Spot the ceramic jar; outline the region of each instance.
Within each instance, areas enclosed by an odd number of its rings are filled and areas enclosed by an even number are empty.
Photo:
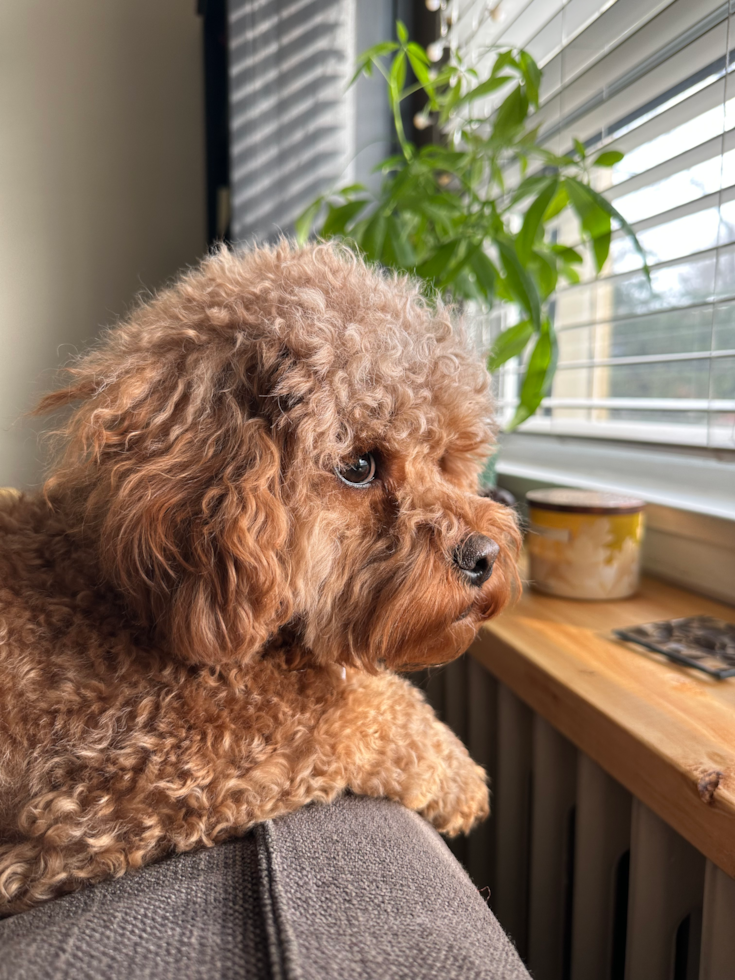
[[[643,501],[617,494],[583,490],[556,488],[530,491],[526,495],[529,508],[529,525],[528,544],[531,584],[539,591],[569,598],[593,600],[620,599],[634,594],[638,587],[640,571],[640,552],[643,530]]]

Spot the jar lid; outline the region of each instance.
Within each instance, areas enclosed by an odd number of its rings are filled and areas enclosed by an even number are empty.
[[[645,507],[645,501],[636,498],[614,493],[578,489],[560,488],[531,490],[525,495],[529,505],[543,510],[593,514],[631,514],[639,512]]]

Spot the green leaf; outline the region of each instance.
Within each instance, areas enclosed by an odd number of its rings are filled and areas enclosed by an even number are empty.
[[[556,365],[556,339],[548,320],[545,321],[528,362],[521,388],[519,403],[513,418],[508,427],[509,432],[513,430],[535,412],[550,389]]]
[[[550,178],[545,175],[537,175],[526,177],[516,189],[511,199],[511,206],[542,189],[548,182]]]
[[[607,199],[592,188],[573,178],[566,178],[566,183],[577,187],[595,204],[609,215],[611,219],[616,221],[621,229],[626,235],[641,258],[643,263],[643,270],[650,286],[650,271],[645,253],[631,226],[623,216]]]
[[[492,177],[496,184],[502,196],[505,192],[505,186],[503,170],[498,163],[496,158],[490,158],[490,166]]]
[[[518,69],[519,67],[518,63],[515,58],[512,50],[506,50],[498,55],[493,65],[491,73],[493,76],[498,74],[507,67],[510,67]]]
[[[573,139],[573,144],[578,155],[581,160],[586,159],[586,149],[583,143],[576,138]]]
[[[403,206],[408,210],[412,210],[418,215],[425,217],[435,228],[443,238],[454,234],[457,229],[457,210],[448,207],[441,197],[434,196],[429,199],[416,196],[413,200],[404,202]]]
[[[542,76],[542,72],[533,58],[527,51],[521,49],[518,59],[521,70],[530,102],[537,108],[539,100],[539,90]]]
[[[512,81],[512,76],[495,76],[488,79],[467,92],[457,100],[457,105],[466,104],[484,96],[488,95],[510,81]]]
[[[536,198],[526,211],[521,229],[516,238],[516,249],[521,262],[527,263],[530,258],[536,236],[550,202],[555,196],[558,184],[558,178],[548,178],[546,185],[542,187]]]
[[[454,297],[461,297],[465,299],[474,300],[480,304],[484,304],[486,300],[485,295],[479,287],[474,273],[465,266],[462,265],[453,270],[447,283],[451,288]]]
[[[553,293],[557,285],[558,277],[556,262],[552,253],[545,254],[535,249],[532,254],[532,268],[539,285],[542,298],[545,300]]]
[[[324,237],[332,237],[344,234],[347,226],[369,202],[365,199],[362,200],[350,201],[338,207],[332,206],[329,207],[328,213],[320,233]]]
[[[567,246],[555,243],[551,245],[551,250],[564,262],[568,264],[580,264],[584,262],[583,257],[579,252],[572,248]]]
[[[380,261],[383,251],[387,229],[387,220],[385,215],[381,210],[377,210],[369,220],[362,234],[360,244],[363,251],[368,259],[372,261]]]
[[[408,31],[405,25],[402,21],[398,20],[396,23],[396,31],[398,39],[402,44],[406,44],[408,40]]]
[[[379,171],[385,174],[398,169],[402,169],[406,163],[406,159],[403,154],[397,154],[386,158],[372,168],[371,172],[377,172]]]
[[[456,239],[440,245],[433,255],[416,268],[416,273],[421,277],[428,280],[435,281],[444,277],[451,263],[454,258],[458,247],[460,243],[460,239]]]
[[[406,64],[406,54],[400,50],[393,60],[389,73],[389,83],[395,97],[398,97],[405,84],[406,74],[407,69]]]
[[[592,241],[593,249],[597,271],[601,271],[606,261],[609,254],[611,239],[611,229],[605,233],[596,237]]]
[[[408,53],[428,67],[432,64],[429,59],[424,48],[415,42],[409,42],[407,45],[407,49]]]
[[[492,132],[493,137],[497,139],[506,139],[523,125],[528,113],[528,97],[521,87],[517,85],[501,104],[497,112]]]
[[[533,154],[543,161],[546,165],[560,169],[568,166],[576,162],[571,156],[559,156],[537,145],[532,145]]]
[[[321,195],[311,203],[299,216],[295,222],[295,230],[297,243],[302,246],[307,241],[315,220],[323,204],[324,199]]]
[[[550,203],[544,216],[544,221],[548,222],[563,210],[569,203],[569,196],[567,190],[563,184],[559,184],[558,188],[555,196]]]
[[[495,293],[498,276],[498,272],[494,264],[480,246],[472,254],[470,258],[470,264],[475,274],[478,284],[485,295],[485,300],[489,303],[491,302]]]
[[[441,209],[444,213],[453,215],[455,217],[466,217],[466,206],[464,201],[460,194],[456,194],[448,190],[444,190],[439,193],[432,194],[428,199],[434,207]]]
[[[419,159],[424,161],[433,169],[437,169],[461,175],[466,171],[472,159],[472,155],[466,152],[449,150],[441,146],[431,145],[422,148]]]
[[[539,330],[541,326],[541,315],[540,300],[537,288],[531,276],[521,263],[515,250],[509,239],[498,238],[496,242],[506,276],[507,283],[514,298],[519,302],[530,317],[535,328]]]
[[[542,124],[538,124],[530,129],[525,130],[519,140],[518,144],[519,152],[525,151],[530,153],[536,151],[536,141]]]
[[[584,229],[592,239],[609,231],[610,223],[610,215],[604,210],[586,193],[587,189],[586,185],[567,178],[566,185],[571,203],[580,220]]]
[[[412,245],[408,237],[408,232],[406,228],[402,226],[396,216],[392,215],[387,219],[388,227],[388,234],[397,265],[405,271],[414,271],[416,264],[416,256]]]
[[[421,85],[431,97],[432,101],[432,109],[435,105],[433,100],[434,96],[434,87],[427,68],[428,59],[425,61],[416,54],[416,48],[423,53],[423,50],[418,45],[410,44],[407,48],[407,55],[414,74]]]
[[[557,270],[558,274],[563,275],[569,282],[576,283],[580,282],[580,277],[574,266],[583,263],[583,257],[579,252],[566,246],[556,244],[552,244],[549,249],[550,253],[556,257],[557,261]]]
[[[625,154],[616,150],[610,150],[602,153],[592,161],[594,166],[611,167],[618,163],[624,158]]]
[[[361,53],[356,62],[355,71],[348,84],[348,88],[352,86],[362,73],[370,75],[372,71],[373,64],[380,58],[398,49],[399,45],[395,42],[380,42]]]
[[[363,183],[355,183],[339,189],[338,195],[345,198],[348,198],[356,193],[366,193],[367,189]]]
[[[394,41],[379,42],[367,49],[359,56],[360,60],[373,60],[386,55],[398,49],[400,45]]]
[[[512,293],[510,289],[506,278],[501,277],[497,280],[495,296],[498,301],[502,302],[513,303],[517,302],[516,298]]]
[[[572,206],[577,214],[583,229],[592,243],[597,271],[601,270],[609,252],[611,232],[611,221],[609,213],[601,207],[589,194],[589,186],[569,177],[566,184]]]
[[[489,355],[487,365],[489,371],[494,372],[511,358],[518,356],[523,352],[534,333],[533,325],[530,320],[524,320],[519,323],[501,332],[496,339]]]

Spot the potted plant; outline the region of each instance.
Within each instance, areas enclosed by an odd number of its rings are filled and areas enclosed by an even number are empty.
[[[422,277],[430,294],[437,290],[453,303],[475,302],[485,309],[500,301],[518,305],[521,320],[499,333],[487,359],[490,372],[516,356],[524,366],[517,410],[507,429],[513,429],[534,413],[550,388],[555,369],[557,345],[548,303],[559,281],[579,282],[580,249],[556,240],[549,226],[567,208],[578,217],[580,247],[589,250],[598,274],[608,258],[613,227],[617,225],[629,236],[648,273],[645,257],[633,231],[616,208],[590,185],[594,168],[614,166],[623,156],[619,151],[605,151],[590,159],[582,143],[575,139],[572,152],[559,156],[540,145],[533,116],[539,105],[540,68],[524,50],[498,50],[488,74],[465,65],[458,50],[450,50],[446,64],[434,69],[425,49],[410,39],[404,24],[397,23],[397,40],[382,42],[360,54],[353,80],[377,71],[385,78],[399,152],[378,166],[384,177],[376,196],[360,183],[342,187],[317,198],[296,221],[297,238],[304,241],[314,229],[321,237],[341,237],[356,245],[369,260]],[[418,127],[432,126],[437,138],[417,148],[406,136],[402,113],[403,103],[417,92],[426,104],[413,120]],[[500,103],[487,105],[494,92]]]

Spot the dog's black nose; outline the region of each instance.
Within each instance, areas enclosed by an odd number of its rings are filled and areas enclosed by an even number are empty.
[[[482,586],[491,575],[494,563],[499,553],[499,547],[495,541],[481,534],[471,534],[455,551],[453,557],[455,564],[465,578],[468,584],[478,587]]]

